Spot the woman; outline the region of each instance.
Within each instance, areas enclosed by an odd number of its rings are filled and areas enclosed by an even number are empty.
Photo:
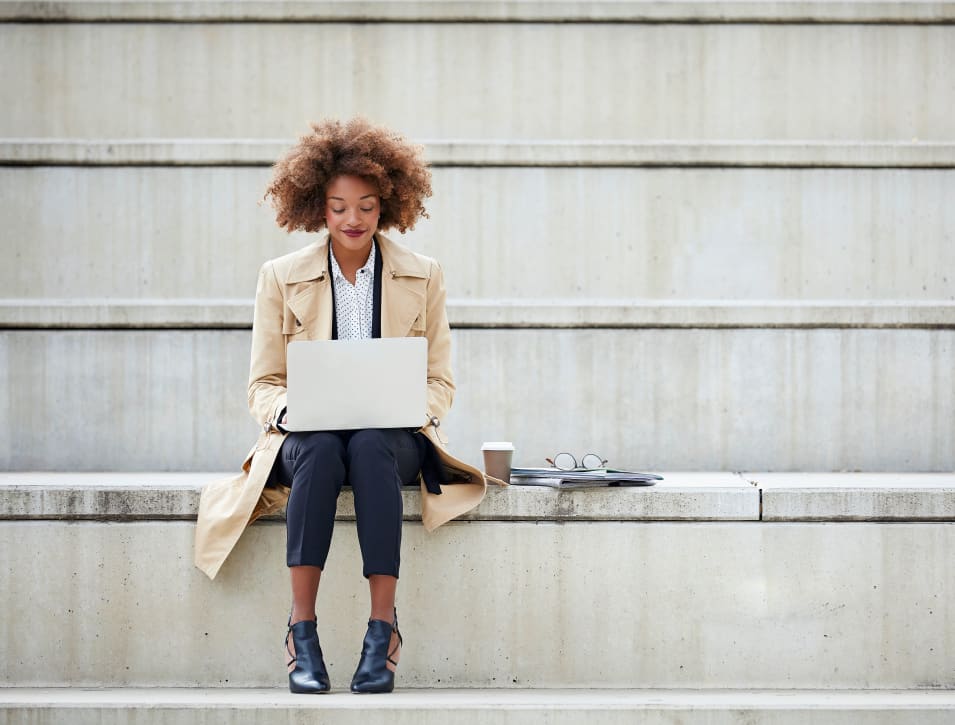
[[[351,483],[354,493],[358,535],[371,601],[369,624],[350,689],[360,693],[392,691],[400,644],[395,605],[402,521],[401,485],[420,483],[423,525],[430,531],[479,504],[486,490],[485,478],[478,470],[452,457],[445,449],[440,425],[455,392],[450,367],[450,333],[446,313],[443,273],[436,262],[387,239],[379,230],[396,227],[402,234],[426,213],[422,202],[431,194],[430,173],[417,147],[385,129],[356,118],[348,123],[320,122],[276,166],[266,194],[276,210],[278,224],[287,230],[328,231],[324,238],[296,252],[265,263],[259,273],[254,313],[249,388],[249,409],[263,430],[237,478],[210,484],[202,492],[196,536],[196,565],[212,579],[248,524],[287,503],[287,563],[291,577],[292,608],[288,624],[289,680],[291,692],[320,693],[331,689],[317,634],[315,601],[332,534],[337,497],[343,482]],[[422,411],[422,427],[416,432],[402,429],[289,433],[283,430],[286,394],[285,346],[291,341],[376,337],[426,336],[428,340],[427,385],[428,410]]]

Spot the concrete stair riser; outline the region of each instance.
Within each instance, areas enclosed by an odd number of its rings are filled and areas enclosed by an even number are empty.
[[[302,130],[305,119],[365,113],[415,136],[485,137],[630,138],[950,139],[954,95],[947,72],[955,65],[955,27],[950,25],[574,24],[498,24],[72,23],[0,24],[0,66],[36,68],[37,73],[13,75],[4,82],[0,103],[7,110],[0,121],[0,136],[148,137],[159,136],[288,137]],[[204,74],[184,77],[181,68],[206,68]]]
[[[955,394],[955,330],[852,330],[577,330],[454,330],[453,360],[459,391],[445,426],[453,450],[470,463],[479,463],[481,441],[505,438],[516,442],[518,465],[543,465],[545,457],[562,450],[599,452],[616,465],[654,470],[854,470],[942,471],[955,469],[955,423],[950,410]],[[0,427],[0,467],[9,470],[234,470],[254,440],[256,429],[245,408],[249,331],[62,331],[0,332],[0,412],[11,424]]]
[[[21,22],[80,21],[92,22],[141,20],[175,22],[217,21],[222,22],[276,21],[297,22],[487,22],[632,23],[636,22],[839,23],[856,22],[918,24],[938,24],[955,19],[955,9],[950,1],[912,0],[889,2],[882,0],[810,0],[793,5],[709,0],[702,2],[676,0],[648,5],[644,0],[579,1],[557,0],[503,0],[496,2],[481,0],[366,0],[298,2],[294,0],[249,0],[239,5],[218,0],[195,0],[185,5],[171,4],[162,0],[122,0],[105,4],[94,0],[74,0],[65,6],[49,2],[38,2],[27,5],[16,2],[0,2],[0,18]]]
[[[544,299],[621,298],[754,300],[799,299],[955,299],[955,204],[955,170],[855,169],[435,168],[431,216],[405,237],[407,245],[438,258],[444,267],[450,297],[470,299]],[[0,216],[7,221],[6,244],[19,263],[0,269],[3,297],[252,298],[258,266],[265,260],[308,244],[319,235],[288,235],[276,227],[271,209],[259,203],[270,173],[264,168],[8,167],[0,170]]]
[[[407,645],[401,661],[401,685],[407,687],[950,688],[954,687],[955,579],[948,554],[955,543],[955,524],[878,524],[636,523],[632,522],[540,523],[456,523],[427,535],[418,523],[405,525],[399,611]],[[289,596],[284,560],[285,530],[281,524],[260,524],[248,531],[214,583],[191,566],[193,524],[187,522],[114,524],[51,522],[4,522],[0,527],[0,568],[6,581],[3,624],[8,650],[0,662],[0,678],[9,686],[130,686],[282,687],[281,646]],[[367,603],[353,524],[339,522],[318,608],[323,645],[335,687],[346,686],[356,663]],[[59,646],[52,650],[14,632],[57,632]]]

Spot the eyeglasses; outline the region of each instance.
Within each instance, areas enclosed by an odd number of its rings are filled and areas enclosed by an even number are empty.
[[[548,463],[560,470],[568,471],[581,470],[592,470],[604,468],[608,461],[595,453],[587,453],[581,459],[579,464],[574,455],[566,452],[562,452],[555,455],[553,459],[549,458],[545,459]]]

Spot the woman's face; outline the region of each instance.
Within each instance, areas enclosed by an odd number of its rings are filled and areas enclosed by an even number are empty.
[[[377,229],[380,212],[380,204],[377,188],[365,179],[355,176],[339,176],[332,180],[327,189],[325,213],[327,226],[331,237],[337,248],[358,252],[369,249],[372,242],[372,237]]]

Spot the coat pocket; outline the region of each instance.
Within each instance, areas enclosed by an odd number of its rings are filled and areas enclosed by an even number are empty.
[[[410,337],[421,337],[426,335],[427,328],[426,323],[425,312],[420,312],[413,322],[409,330],[408,335]]]
[[[288,310],[286,310],[283,320],[283,326],[282,331],[285,336],[292,337],[300,334],[307,329],[301,320],[297,318],[295,314]]]

